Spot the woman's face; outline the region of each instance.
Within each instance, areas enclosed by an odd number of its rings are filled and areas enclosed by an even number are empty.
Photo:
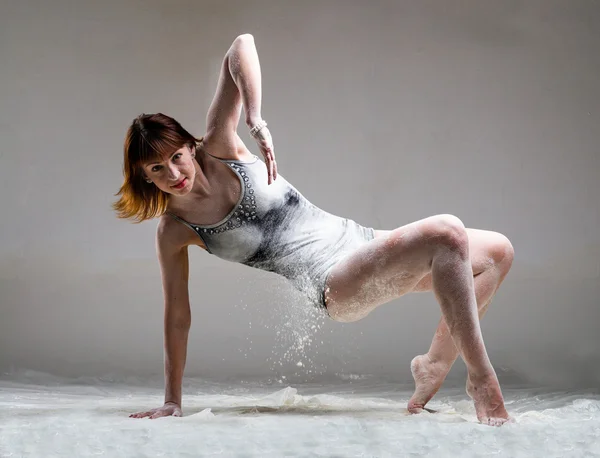
[[[194,181],[196,171],[194,163],[195,153],[192,152],[189,147],[185,146],[174,152],[171,156],[153,160],[143,164],[142,165],[144,177],[147,181],[149,180],[161,190],[166,193],[181,196],[186,195],[192,188]]]

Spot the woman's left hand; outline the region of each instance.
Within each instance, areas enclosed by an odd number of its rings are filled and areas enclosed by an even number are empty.
[[[277,177],[277,166],[274,154],[274,150],[272,137],[268,128],[265,126],[255,133],[254,137],[263,156],[267,167],[268,175],[268,184],[271,184]]]

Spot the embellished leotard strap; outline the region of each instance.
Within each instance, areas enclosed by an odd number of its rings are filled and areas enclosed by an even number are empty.
[[[207,251],[212,254],[206,242],[201,233],[202,229],[198,226],[195,226],[192,224],[174,214],[170,212],[166,212],[166,213],[177,221],[185,225],[195,232],[200,238],[205,246]]]

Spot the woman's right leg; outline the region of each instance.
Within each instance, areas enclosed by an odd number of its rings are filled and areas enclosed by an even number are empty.
[[[485,314],[491,301],[511,268],[514,257],[514,249],[509,239],[500,233],[492,231],[466,228],[469,241],[469,254],[474,275],[475,293],[479,311],[479,317],[480,321]],[[412,413],[420,412],[441,386],[446,376],[459,354],[455,346],[443,316],[433,336],[429,350],[426,354],[416,356],[411,363],[411,371],[415,379],[415,392],[409,401],[408,408]],[[420,292],[432,291],[431,273],[421,280],[415,289]],[[385,233],[376,233],[376,235],[385,235]],[[470,391],[468,382],[466,391]]]
[[[440,304],[442,312],[456,346],[465,362],[472,385],[471,393],[479,420],[489,424],[501,424],[508,419],[497,378],[486,351],[480,329],[466,229],[459,219],[451,215],[439,215],[409,224],[390,232],[388,236],[378,238],[362,246],[335,266],[329,276],[326,298],[328,312],[333,319],[341,321],[355,321],[365,316],[379,305],[413,291],[421,279],[431,272],[434,293]]]

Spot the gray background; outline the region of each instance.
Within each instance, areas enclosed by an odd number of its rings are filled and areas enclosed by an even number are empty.
[[[215,90],[220,60],[237,34],[248,32],[255,36],[263,73],[263,115],[273,133],[280,172],[317,206],[365,225],[389,229],[438,213],[456,214],[469,227],[496,230],[510,237],[517,253],[513,267],[482,325],[491,360],[501,374],[512,374],[530,382],[556,386],[596,386],[600,380],[599,292],[600,262],[600,171],[599,134],[600,1],[246,1],[1,1],[0,6],[0,198],[2,213],[0,239],[0,370],[22,367],[62,374],[160,374],[162,370],[162,294],[154,246],[155,221],[135,225],[115,218],[110,206],[121,182],[122,144],[128,123],[139,113],[161,111],[174,117],[193,133],[202,136],[206,112]],[[295,376],[309,378],[379,374],[409,381],[409,358],[427,350],[440,312],[432,294],[410,295],[383,306],[361,322],[346,325],[314,319],[309,310],[280,279],[191,249],[191,291],[193,319],[186,374],[208,377]],[[253,152],[257,153],[242,124],[243,137]]]

